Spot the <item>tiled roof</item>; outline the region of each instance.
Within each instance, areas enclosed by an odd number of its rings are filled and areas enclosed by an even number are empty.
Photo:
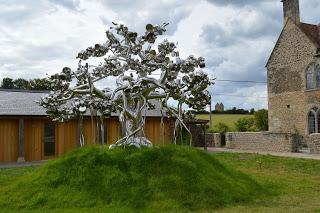
[[[46,91],[20,90],[12,90],[0,89],[0,116],[46,116],[46,110],[37,103],[42,97],[46,96],[50,92]],[[148,110],[147,116],[152,117],[161,117],[160,104],[158,101],[155,101],[156,109],[152,110]],[[117,116],[117,113],[113,113],[112,116]]]
[[[320,46],[320,31],[318,26],[316,25],[304,23],[300,23],[300,26],[303,32],[313,41],[318,45],[319,48]]]

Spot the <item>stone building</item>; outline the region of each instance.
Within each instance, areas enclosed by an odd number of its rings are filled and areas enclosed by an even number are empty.
[[[309,24],[300,22],[299,0],[282,0],[283,4],[284,20],[284,26],[276,44],[266,65],[268,78],[269,132],[229,132],[225,134],[225,147],[231,149],[235,149],[276,152],[284,152],[309,151],[312,153],[320,153],[320,25]],[[222,138],[218,138],[213,134],[206,137],[215,146],[222,146]]]
[[[284,26],[270,57],[267,63],[268,87],[269,121],[269,131],[276,133],[294,133],[299,132],[302,136],[307,136],[313,133],[320,133],[320,25],[309,24],[300,22],[299,0],[282,0],[283,4],[284,18]]]
[[[222,112],[224,111],[224,107],[223,103],[216,103],[215,107],[215,111]]]

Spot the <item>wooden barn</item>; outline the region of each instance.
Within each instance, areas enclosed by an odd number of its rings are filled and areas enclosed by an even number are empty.
[[[48,118],[44,109],[36,103],[44,96],[48,93],[41,91],[15,90],[8,90],[0,89],[0,162],[14,162],[18,160],[32,161],[48,159],[60,156],[78,146],[78,120],[73,120],[63,123],[53,122]],[[169,118],[164,118],[164,135],[162,136],[160,132],[161,118],[161,114],[160,110],[156,108],[155,110],[148,110],[147,115],[145,129],[146,137],[155,144],[170,143],[172,136],[172,122]],[[115,142],[121,137],[121,131],[117,116],[115,115],[105,119],[105,143],[110,144]],[[87,116],[84,120],[83,125],[83,133],[85,140],[85,144],[97,144],[99,133],[96,122],[92,122],[91,116]]]

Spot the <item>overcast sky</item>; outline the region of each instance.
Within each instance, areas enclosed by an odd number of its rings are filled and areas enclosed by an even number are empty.
[[[266,81],[266,72],[265,65],[268,58],[283,26],[282,9],[282,3],[278,0],[163,0],[70,0],[0,0],[0,79],[4,77],[32,79],[30,78],[41,77],[58,72],[65,66],[74,67],[77,63],[75,57],[79,51],[96,43],[101,43],[105,41],[105,30],[110,26],[112,21],[123,23],[141,33],[147,23],[160,24],[164,22],[169,22],[168,32],[166,36],[169,40],[178,42],[178,47],[183,57],[191,54],[205,57],[207,64],[206,70],[212,78],[251,81]],[[209,89],[213,95],[213,103],[223,102],[228,109],[234,106],[241,108],[267,108],[267,89],[265,84],[234,83],[226,82],[217,82]],[[300,0],[301,18],[303,22],[318,24],[320,20],[320,0]],[[216,94],[225,94],[234,96],[216,95]]]

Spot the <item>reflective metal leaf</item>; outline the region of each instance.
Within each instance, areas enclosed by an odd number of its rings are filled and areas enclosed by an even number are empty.
[[[154,29],[154,28],[152,24],[148,24],[146,25],[146,29],[148,32],[152,32]]]

